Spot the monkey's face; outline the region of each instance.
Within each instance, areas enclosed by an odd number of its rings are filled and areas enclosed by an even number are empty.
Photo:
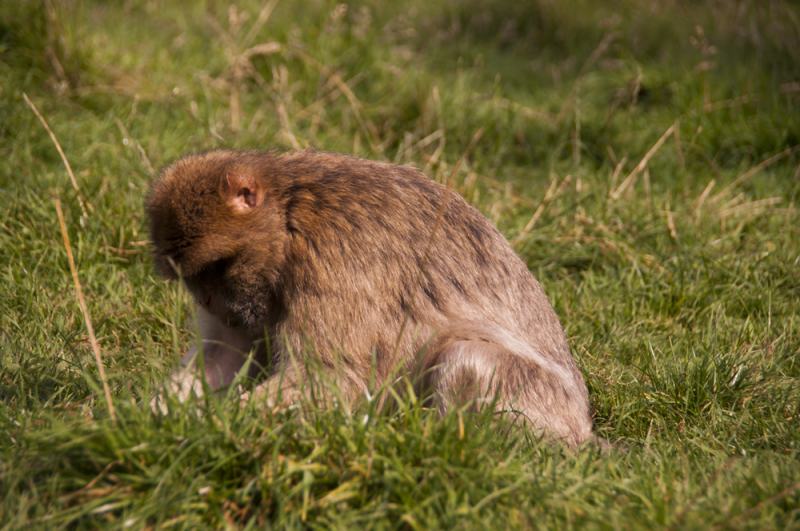
[[[229,152],[213,152],[187,157],[168,167],[154,183],[147,204],[157,270],[170,279],[182,278],[199,305],[231,326],[262,332],[274,312],[274,293],[285,259],[285,242],[286,236],[284,208],[276,194],[272,194],[262,169],[255,162]]]
[[[273,262],[263,257],[259,260],[257,254],[245,251],[230,258],[223,258],[210,263],[195,274],[183,277],[183,281],[198,304],[228,326],[258,334],[263,333],[265,327],[277,319],[281,310],[275,295],[275,286],[279,279],[278,272],[272,268]]]
[[[182,278],[185,285],[199,306],[203,307],[207,312],[219,318],[222,322],[234,328],[241,328],[243,324],[240,319],[228,304],[235,297],[230,274],[231,260],[223,258],[208,264],[199,271],[191,275]]]

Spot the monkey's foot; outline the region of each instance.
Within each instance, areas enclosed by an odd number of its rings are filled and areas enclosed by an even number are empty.
[[[265,407],[273,411],[286,408],[296,403],[299,398],[299,393],[294,385],[285,378],[278,375],[270,378],[257,386],[250,391],[245,391],[240,394],[240,405],[244,408],[250,401],[260,407]]]

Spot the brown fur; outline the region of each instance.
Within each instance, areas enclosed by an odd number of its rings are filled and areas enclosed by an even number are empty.
[[[459,196],[412,168],[311,151],[290,153],[215,151],[183,158],[165,169],[154,183],[147,204],[158,269],[174,278],[174,263],[210,324],[201,325],[206,340],[236,347],[217,346],[212,358],[229,356],[264,336],[269,342],[257,351],[273,353],[272,366],[285,371],[281,385],[269,380],[259,391],[272,396],[280,386],[285,392],[302,379],[301,370],[288,363],[288,352],[312,352],[351,398],[365,391],[370,375],[376,371],[379,382],[397,368],[421,375],[441,407],[499,394],[498,407],[518,410],[537,429],[575,445],[592,437],[587,390],[571,356],[562,327],[542,289],[501,234],[482,215]],[[221,377],[210,377],[219,387],[233,378],[220,369]]]

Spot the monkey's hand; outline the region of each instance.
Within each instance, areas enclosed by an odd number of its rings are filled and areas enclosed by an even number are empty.
[[[180,402],[184,402],[189,399],[191,395],[198,397],[203,396],[203,387],[202,382],[195,374],[195,367],[191,366],[182,368],[171,376],[167,382],[164,389],[150,401],[150,407],[153,413],[165,415],[168,413],[167,400],[168,395],[175,396]]]

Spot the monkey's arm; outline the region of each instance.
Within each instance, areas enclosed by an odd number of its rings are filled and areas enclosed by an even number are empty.
[[[183,402],[193,394],[198,397],[203,395],[203,382],[198,376],[199,354],[203,357],[203,377],[210,390],[217,390],[231,384],[247,360],[250,351],[255,345],[243,332],[229,327],[198,305],[197,310],[197,320],[201,335],[202,343],[191,347],[181,360],[181,367],[170,376],[166,386],[167,390]],[[162,392],[151,401],[151,408],[155,411],[168,412]]]
[[[207,384],[212,390],[217,390],[230,384],[246,362],[250,351],[254,346],[253,341],[241,331],[227,326],[214,316],[198,305],[197,310],[197,320],[202,340],[201,348],[194,346],[185,354],[181,361],[182,368],[178,372],[187,372],[196,373],[195,368],[198,362],[198,354],[203,353],[204,378]]]

